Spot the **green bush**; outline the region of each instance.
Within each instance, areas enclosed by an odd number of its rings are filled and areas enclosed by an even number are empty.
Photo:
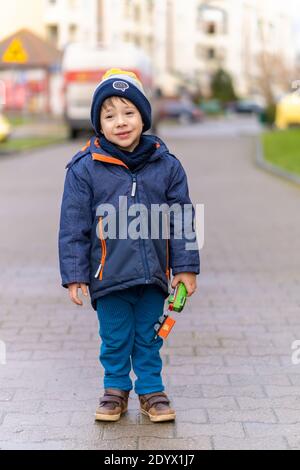
[[[234,90],[232,79],[229,73],[222,69],[219,69],[212,78],[211,85],[211,89],[213,98],[218,100],[222,103],[225,104],[229,102],[234,101],[238,98]]]
[[[262,113],[260,117],[261,122],[272,127],[275,122],[276,114],[276,104],[271,104],[266,107],[266,108]]]

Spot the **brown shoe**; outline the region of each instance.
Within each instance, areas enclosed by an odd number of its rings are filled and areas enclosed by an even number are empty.
[[[116,389],[105,389],[104,396],[100,400],[99,406],[96,411],[95,420],[98,421],[118,421],[122,415],[127,411],[128,407],[128,403],[129,391],[125,391]]]
[[[170,408],[170,402],[167,396],[164,392],[157,392],[143,395],[139,395],[140,404],[141,408],[141,412],[149,417],[152,422],[161,422],[175,420],[176,416],[174,409]]]

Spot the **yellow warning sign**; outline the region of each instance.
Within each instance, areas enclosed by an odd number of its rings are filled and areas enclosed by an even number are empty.
[[[7,49],[4,53],[2,59],[3,62],[10,63],[26,63],[28,60],[28,55],[20,39],[15,38],[12,41],[9,45]]]

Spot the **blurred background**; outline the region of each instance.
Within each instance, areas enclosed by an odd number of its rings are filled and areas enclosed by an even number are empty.
[[[0,448],[161,449],[273,449],[300,448],[299,366],[291,363],[292,345],[300,339],[300,218],[300,12],[297,0],[0,0],[0,338],[7,350],[6,366],[0,364]],[[163,349],[165,383],[177,411],[177,421],[159,430],[139,416],[137,404],[130,399],[129,412],[119,428],[94,425],[93,418],[103,372],[98,363],[98,322],[87,299],[83,308],[74,306],[60,285],[57,242],[61,201],[66,165],[92,135],[89,118],[92,95],[105,70],[114,67],[131,69],[142,79],[153,107],[153,132],[163,138],[169,148],[182,162],[188,177],[191,198],[194,204],[203,204],[205,212],[204,244],[197,292],[193,295]]]
[[[300,58],[300,24],[297,2],[293,0],[190,0],[186,2],[175,0],[52,0],[12,0],[8,5],[1,0],[0,37],[0,99],[2,115],[2,141],[11,136],[22,137],[18,147],[26,146],[26,130],[13,132],[21,124],[40,124],[43,137],[46,130],[45,121],[49,120],[57,137],[55,122],[64,121],[65,128],[60,127],[61,137],[75,138],[80,131],[89,129],[89,110],[92,92],[106,69],[117,66],[134,70],[144,82],[154,107],[154,131],[161,120],[177,120],[182,123],[203,121],[205,116],[218,118],[229,113],[254,114],[264,123],[272,125],[276,119],[276,105],[287,94],[293,91],[292,84],[299,76]],[[299,124],[299,110],[290,117],[280,114],[277,120],[278,127],[286,127],[286,123]],[[11,142],[1,149],[14,149]],[[293,102],[286,105],[292,107],[297,100],[294,93]]]

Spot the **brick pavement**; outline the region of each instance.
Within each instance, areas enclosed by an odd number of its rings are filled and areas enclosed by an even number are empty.
[[[57,264],[57,226],[65,163],[78,145],[70,144],[0,161],[0,216],[1,224],[0,247],[0,340],[5,341],[7,349],[7,365],[0,365],[0,449],[11,449],[300,449],[300,365],[291,365],[291,343],[300,337],[300,286],[299,273],[300,255],[299,188],[261,171],[254,166],[254,140],[250,137],[223,137],[219,139],[201,137],[198,141],[170,140],[169,145],[182,159],[189,175],[193,202],[205,203],[205,248],[202,252],[202,275],[198,280],[198,291],[190,300],[163,349],[165,383],[177,411],[176,423],[152,424],[143,416],[139,416],[137,398],[132,394],[127,415],[117,424],[94,423],[93,416],[101,390],[102,372],[97,358],[99,347],[97,318],[88,303],[82,309],[71,304],[64,290],[60,288]]]

